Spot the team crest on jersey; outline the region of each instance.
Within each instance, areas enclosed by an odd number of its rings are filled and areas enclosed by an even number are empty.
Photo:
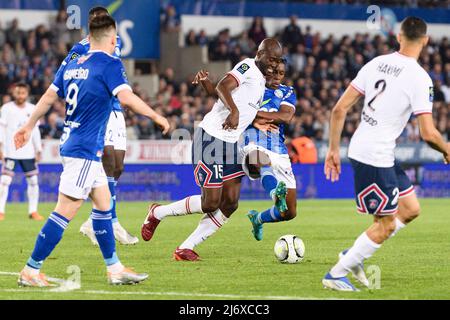
[[[279,99],[283,98],[283,94],[282,90],[278,89],[276,89],[274,93],[276,97],[281,98]]]
[[[429,89],[429,101],[432,102],[434,101],[434,87],[430,86]]]
[[[243,74],[250,68],[248,64],[244,63],[236,70],[238,71],[242,74]]]
[[[89,56],[83,56],[78,59],[77,64],[82,64],[88,60],[91,56],[92,55],[87,55]]]

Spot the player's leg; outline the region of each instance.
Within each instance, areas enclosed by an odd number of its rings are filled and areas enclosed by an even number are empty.
[[[50,285],[43,274],[40,273],[43,263],[55,248],[62,238],[63,234],[69,223],[75,216],[82,204],[83,200],[74,198],[66,195],[60,192],[58,197],[58,201],[54,210],[50,215],[47,221],[41,230],[36,240],[34,249],[24,268],[20,274],[18,282],[19,286],[45,287]]]
[[[41,221],[45,219],[38,213],[39,190],[38,179],[38,170],[35,159],[28,159],[26,160],[20,160],[19,163],[22,169],[25,174],[27,183],[27,193],[29,204],[29,218],[33,220]]]
[[[12,159],[5,158],[3,162],[0,180],[0,221],[5,220],[6,206],[9,192],[9,188],[12,182],[12,180],[15,174],[14,170],[15,170],[16,161]]]
[[[99,177],[95,186],[90,194],[90,198],[92,199],[93,207],[91,215],[94,232],[106,265],[108,274],[108,282],[113,285],[122,284],[131,284],[138,283],[148,278],[148,274],[139,274],[123,266],[119,259],[116,251],[116,247],[113,229],[111,201],[111,197],[105,176]]]

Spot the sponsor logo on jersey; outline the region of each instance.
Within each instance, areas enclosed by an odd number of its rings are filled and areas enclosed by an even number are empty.
[[[244,63],[236,70],[238,71],[242,74],[243,74],[248,71],[249,67],[250,68],[248,64]]]
[[[261,103],[261,107],[265,106],[267,104],[271,101],[270,97],[269,99],[265,100]]]
[[[434,101],[434,87],[430,86],[429,89],[429,101],[432,102]]]

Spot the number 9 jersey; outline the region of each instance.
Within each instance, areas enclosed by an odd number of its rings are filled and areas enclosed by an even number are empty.
[[[113,98],[122,90],[132,90],[128,83],[124,67],[120,60],[102,51],[90,51],[85,55],[77,58],[69,62],[63,71],[58,73],[51,87],[58,95],[66,100],[66,115],[64,133],[61,138],[60,153],[62,157],[80,158],[99,162],[103,152],[106,126],[113,106]]]
[[[364,105],[361,117],[361,122],[351,140],[348,157],[362,163],[383,168],[394,167],[394,151],[397,138],[401,135],[412,113],[416,115],[427,113],[432,113],[433,91],[432,81],[427,73],[414,58],[396,52],[391,54],[376,57],[364,66],[359,72],[355,79],[351,82],[351,86],[365,96]]]

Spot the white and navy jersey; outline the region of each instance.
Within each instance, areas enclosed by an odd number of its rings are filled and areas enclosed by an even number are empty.
[[[129,85],[123,64],[119,59],[101,51],[89,51],[87,54],[69,62],[64,71],[58,74],[51,86],[66,103],[66,115],[64,133],[61,139],[60,156],[99,161],[103,152],[106,127],[112,108],[111,99],[123,90],[132,90]]]
[[[61,72],[69,62],[88,53],[90,49],[90,44],[89,39],[90,38],[86,37],[78,43],[74,45],[67,56],[62,63],[57,73]],[[113,56],[121,59],[121,52],[123,45],[120,37],[117,35],[117,41],[115,50]],[[121,105],[115,97],[113,100],[113,111],[122,111]]]
[[[253,121],[261,105],[264,93],[266,80],[261,72],[256,65],[254,59],[247,58],[235,66],[228,74],[234,77],[238,84],[238,86],[231,94],[234,101],[239,111],[239,123],[236,130],[223,130],[222,126],[230,112],[229,110],[220,99],[217,100],[212,109],[204,118],[199,125],[210,135],[223,141],[231,143],[236,143],[243,132]]]
[[[22,148],[16,150],[14,142],[14,136],[17,131],[27,123],[31,115],[35,109],[35,105],[27,102],[26,101],[25,106],[21,107],[17,106],[15,102],[13,101],[2,106],[0,120],[0,141],[2,144],[4,157],[7,158],[20,160],[27,159],[33,159],[36,157],[36,153],[42,151],[42,146],[40,132],[37,124],[33,130],[30,141]]]
[[[289,154],[285,142],[285,124],[279,124],[279,133],[262,132],[251,125],[243,132],[243,141],[245,146],[252,142],[261,147],[278,154]],[[293,87],[281,85],[276,89],[266,88],[265,91],[264,98],[259,111],[272,112],[278,112],[283,105],[293,108],[295,111],[296,99],[296,95]]]
[[[394,151],[397,139],[404,129],[412,113],[416,115],[427,113],[432,113],[433,91],[433,86],[431,78],[415,59],[397,52],[377,57],[365,65],[351,83],[352,87],[365,96],[360,124],[353,136],[350,143],[348,157],[363,163],[377,167],[394,167]]]

